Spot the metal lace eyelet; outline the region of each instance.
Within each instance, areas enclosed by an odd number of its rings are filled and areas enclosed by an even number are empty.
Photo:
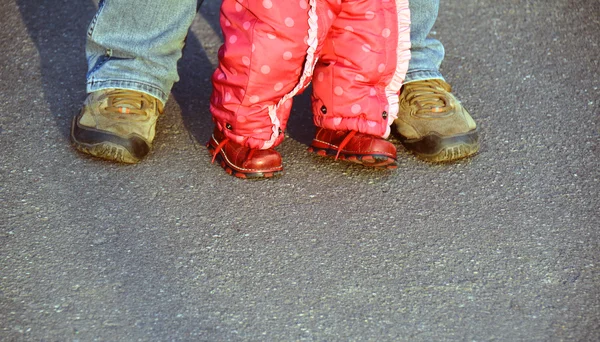
[[[323,105],[320,109],[320,110],[323,114],[327,114],[327,109],[325,105]]]
[[[226,123],[226,127],[228,130],[232,130],[232,125],[228,123]]]
[[[388,116],[388,115],[387,111],[384,111],[382,112],[382,116],[385,120]]]

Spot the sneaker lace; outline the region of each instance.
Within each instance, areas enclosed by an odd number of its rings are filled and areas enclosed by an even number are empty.
[[[352,130],[347,134],[340,144],[337,150],[337,154],[336,155],[335,160],[337,160],[342,150],[354,136],[357,132],[357,131]]]
[[[147,94],[123,89],[116,89],[107,94],[108,100],[108,105],[106,108],[107,111],[124,114],[130,114],[145,115],[147,114],[146,109],[151,106],[153,100],[151,96]]]
[[[405,99],[410,103],[416,105],[417,109],[416,115],[417,114],[445,113],[451,110],[452,108],[446,94],[450,90],[446,90],[443,84],[437,80],[426,80],[428,81],[407,83],[405,86],[408,93]]]

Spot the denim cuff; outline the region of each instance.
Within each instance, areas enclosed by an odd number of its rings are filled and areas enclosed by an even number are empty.
[[[440,79],[445,81],[445,80],[441,73],[437,70],[423,70],[413,71],[409,70],[406,75],[404,83],[408,83],[416,81],[424,80],[429,79]]]
[[[141,82],[126,80],[108,80],[104,81],[100,80],[91,80],[87,82],[87,92],[89,93],[104,89],[114,88],[119,89],[125,89],[137,91],[145,93],[150,95],[158,99],[164,106],[168,99],[169,94],[167,94],[162,90],[158,87],[145,83]]]

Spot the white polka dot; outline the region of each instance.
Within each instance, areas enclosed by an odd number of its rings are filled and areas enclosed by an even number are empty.
[[[284,22],[287,27],[293,27],[294,25],[294,20],[291,18],[289,17],[285,19]]]
[[[265,74],[269,74],[271,70],[271,68],[267,65],[263,65],[261,68],[261,73]]]
[[[235,9],[237,12],[241,12],[243,9],[242,5],[238,3],[235,4]]]
[[[351,61],[347,60],[349,59],[345,59],[344,58],[343,63],[345,66],[349,66],[352,65]]]
[[[268,32],[267,37],[272,40],[276,39],[276,35],[271,33],[269,33]]]
[[[351,112],[354,114],[358,114],[361,110],[361,106],[359,104],[355,104],[351,106]]]
[[[256,47],[254,43],[253,43],[251,47],[251,51],[254,52],[256,49]]]
[[[334,93],[339,96],[343,95],[344,91],[343,91],[342,87],[338,86],[334,88]]]
[[[230,27],[231,26],[231,22],[230,21],[226,19],[225,21],[225,25],[226,27]]]
[[[377,94],[377,92],[375,88],[371,88],[370,91],[370,96],[376,96]]]
[[[340,117],[335,117],[333,120],[333,124],[336,126],[340,125],[342,121],[342,118]]]
[[[221,72],[221,73],[218,74],[217,77],[218,80],[222,80],[225,79],[225,74]]]
[[[369,127],[373,127],[377,126],[377,122],[369,120],[367,120],[367,123]]]
[[[242,136],[236,136],[235,139],[237,143],[242,144],[244,141],[244,137]]]
[[[379,65],[378,68],[378,72],[381,73],[384,71],[386,66],[385,67],[385,63],[384,65],[383,63]]]
[[[242,58],[242,62],[245,66],[249,66],[250,64],[250,58],[247,56],[243,56]]]
[[[355,80],[360,82],[365,81],[365,77],[362,75],[361,74],[357,74],[355,77]]]
[[[286,109],[290,109],[292,105],[292,103],[293,101],[289,99],[284,102],[284,106]]]
[[[388,38],[391,34],[391,30],[388,28],[384,28],[381,33],[384,38]]]
[[[254,104],[259,102],[260,100],[260,98],[256,95],[252,95],[254,96],[249,97],[249,102]]]
[[[224,95],[224,98],[225,102],[229,102],[231,100],[231,96],[232,97],[230,92],[226,92]]]
[[[283,84],[280,82],[279,82],[274,85],[274,89],[275,91],[279,91],[283,88]]]
[[[308,7],[307,1],[305,0],[301,0],[299,3],[301,9],[307,9]]]
[[[371,46],[368,44],[364,44],[362,47],[363,51],[368,52],[372,51],[371,50]]]
[[[324,74],[321,72],[319,72],[317,76],[317,80],[320,82],[322,82],[324,79]]]
[[[247,30],[250,28],[251,24],[249,21],[247,21],[243,23],[243,27],[246,31]]]
[[[264,8],[269,9],[273,7],[272,1],[270,0],[263,0],[263,2],[262,3]]]
[[[292,53],[289,51],[287,51],[283,53],[283,59],[286,60],[290,60],[292,57]]]
[[[344,29],[349,32],[354,32],[354,30],[352,26],[346,26]]]
[[[370,20],[374,18],[375,17],[375,13],[371,11],[367,11],[365,14],[365,18],[368,20]]]
[[[329,11],[328,9],[327,14],[329,18],[329,19],[333,19],[334,17],[334,15],[332,11],[330,9]]]
[[[239,115],[241,116],[237,116],[236,119],[237,121],[242,123],[247,121],[247,120],[246,116]]]
[[[253,130],[254,133],[259,134],[263,133],[263,129],[259,128],[257,128]]]
[[[237,42],[238,37],[236,35],[232,35],[231,37],[230,35],[229,42],[229,43],[234,44]]]

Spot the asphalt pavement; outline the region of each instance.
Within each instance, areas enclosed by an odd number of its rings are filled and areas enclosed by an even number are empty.
[[[221,40],[218,25],[219,0],[206,0],[194,22],[180,66],[181,81],[177,83],[159,125],[153,152],[139,165],[116,165],[75,152],[68,141],[70,122],[85,97],[85,30],[95,11],[95,3],[87,0],[0,0],[0,287],[0,341],[600,341],[600,88],[600,0],[478,0],[444,1],[433,34],[445,44],[447,55],[441,70],[481,128],[482,148],[477,156],[452,164],[433,165],[417,160],[398,144],[399,168],[395,171],[374,171],[313,156],[306,151],[314,131],[306,93],[296,100],[286,139],[280,148],[287,174],[272,180],[246,181],[233,178],[211,163],[204,145],[213,129],[208,110],[211,74]]]

